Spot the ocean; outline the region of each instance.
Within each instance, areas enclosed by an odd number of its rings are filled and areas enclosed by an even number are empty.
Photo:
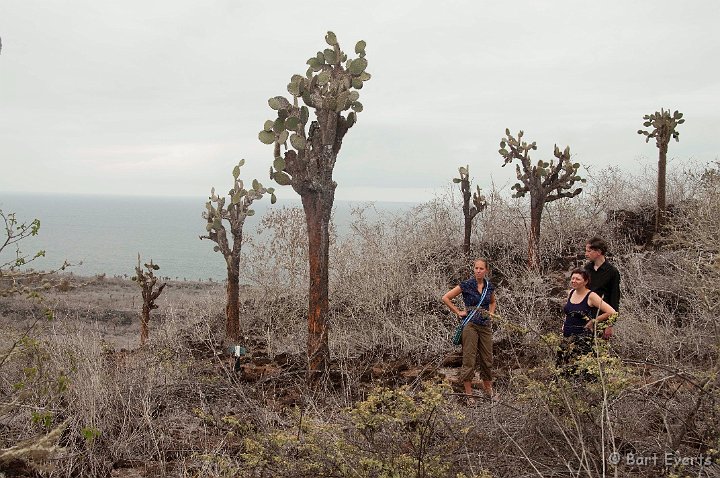
[[[76,265],[67,270],[76,275],[85,276],[105,274],[109,277],[120,276],[133,276],[139,252],[144,263],[151,259],[161,267],[157,274],[175,280],[222,280],[226,278],[225,263],[221,253],[213,251],[214,242],[198,238],[205,233],[205,220],[201,217],[207,198],[115,196],[22,193],[0,193],[0,207],[5,213],[14,212],[19,222],[29,222],[38,217],[41,224],[39,234],[19,243],[22,252],[27,255],[43,249],[46,254],[31,264],[35,270],[48,270],[58,268],[65,260]],[[295,200],[279,200],[275,205],[271,205],[268,197],[252,205],[257,213],[245,221],[244,235],[254,235],[262,217],[269,208],[286,207],[302,207],[299,198]],[[335,200],[333,219],[339,237],[349,232],[352,208],[369,203],[341,201]],[[407,213],[416,203],[374,202],[372,211],[395,213]],[[8,247],[0,255],[0,264],[13,257],[14,249]],[[0,242],[6,237],[3,231]]]

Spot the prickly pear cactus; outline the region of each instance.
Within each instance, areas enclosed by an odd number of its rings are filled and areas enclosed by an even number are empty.
[[[531,224],[529,234],[528,265],[539,270],[540,265],[539,246],[541,218],[545,203],[564,198],[572,198],[583,192],[581,187],[574,187],[578,184],[587,182],[579,175],[580,163],[571,162],[571,155],[569,145],[562,151],[556,144],[554,148],[555,160],[545,161],[539,160],[535,164],[530,157],[530,152],[538,149],[535,142],[529,143],[522,140],[524,133],[521,129],[516,138],[506,128],[505,137],[501,139],[499,153],[504,159],[503,167],[517,160],[516,171],[517,183],[510,188],[515,191],[512,197],[523,197],[529,193],[531,210]]]
[[[145,344],[148,338],[149,333],[148,326],[150,318],[150,311],[158,308],[155,302],[167,284],[162,282],[157,289],[155,289],[158,279],[154,274],[160,267],[151,260],[144,264],[145,270],[141,269],[141,261],[140,254],[138,254],[138,263],[135,269],[136,275],[132,277],[132,280],[138,283],[142,291],[143,304],[141,314],[141,330],[140,339],[141,345]]]
[[[292,100],[280,95],[270,98],[267,103],[277,117],[266,120],[258,136],[261,142],[273,146],[273,163],[270,168],[270,178],[280,185],[290,185],[301,197],[308,227],[310,286],[309,294],[307,354],[308,358],[308,382],[315,382],[327,371],[329,362],[328,328],[329,235],[328,231],[336,184],[331,176],[346,132],[356,124],[358,115],[363,109],[359,91],[371,77],[367,70],[366,45],[364,41],[357,42],[354,49],[356,57],[351,58],[342,50],[335,34],[329,31],[324,38],[328,46],[307,60],[308,69],[304,75],[294,74],[286,88]],[[310,109],[314,110],[315,120],[310,120]]]
[[[233,169],[233,187],[229,190],[227,198],[216,194],[215,188],[211,188],[211,193],[202,216],[206,221],[206,227],[207,235],[200,236],[200,239],[209,239],[218,244],[213,248],[217,252],[221,252],[227,259],[240,252],[242,232],[245,219],[249,216],[253,216],[255,212],[251,207],[253,202],[260,199],[266,194],[270,194],[272,204],[276,203],[275,189],[271,187],[267,188],[255,179],[246,189],[244,181],[240,177],[241,168],[246,162],[242,158],[239,163]],[[232,246],[228,240],[227,230],[223,221],[228,222],[233,240]],[[230,200],[226,207],[226,199]]]
[[[530,151],[537,150],[536,142],[528,143],[522,140],[524,132],[520,130],[516,139],[506,128],[506,137],[501,139],[499,153],[504,159],[503,167],[515,160],[520,161],[516,166],[516,177],[520,181],[511,187],[515,192],[512,197],[523,197],[530,191],[531,197],[536,196],[542,197],[544,203],[559,199],[563,197],[569,198],[574,197],[581,193],[582,188],[577,188],[571,191],[576,183],[583,183],[587,182],[577,174],[581,165],[571,161],[570,146],[561,151],[557,145],[554,146],[554,155],[558,162],[552,159],[548,162],[541,160],[534,164],[529,155]]]
[[[676,110],[671,115],[670,110],[661,109],[661,111],[643,116],[644,121],[643,125],[647,128],[652,127],[652,131],[642,130],[638,130],[638,134],[645,135],[647,143],[652,138],[656,139],[657,148],[661,148],[662,144],[668,144],[671,138],[679,142],[679,133],[676,129],[677,126],[684,123],[683,114]]]
[[[464,238],[463,251],[468,256],[470,252],[470,242],[472,227],[472,221],[478,214],[486,209],[487,205],[486,199],[478,185],[476,192],[471,192],[471,183],[469,173],[469,165],[458,168],[459,174],[459,178],[453,178],[453,182],[460,185],[463,202],[464,228]]]
[[[158,279],[154,274],[154,272],[160,269],[159,265],[153,263],[152,259],[147,263],[144,264],[145,272],[140,268],[141,260],[140,256],[138,253],[138,265],[135,267],[136,275],[132,277],[133,281],[137,282],[139,286],[143,289],[143,297],[145,297],[145,289],[151,289],[156,285]],[[151,308],[154,309],[158,307],[156,306]],[[162,287],[164,287],[163,283]]]
[[[291,77],[287,89],[291,99],[281,96],[276,96],[268,100],[269,107],[276,112],[276,117],[266,121],[258,135],[260,141],[274,147],[274,158],[269,177],[281,185],[292,185],[298,192],[319,176],[330,177],[341,142],[348,129],[356,124],[358,113],[362,112],[364,106],[359,100],[359,91],[372,76],[367,71],[366,44],[363,40],[356,43],[354,50],[357,57],[351,58],[342,50],[333,32],[328,32],[324,39],[329,46],[307,60],[308,68],[304,75],[296,74]],[[316,120],[310,121],[311,109],[315,111]]]
[[[660,233],[665,223],[666,209],[666,175],[667,153],[670,140],[674,139],[679,142],[679,133],[675,128],[684,123],[683,114],[676,110],[671,114],[669,109],[667,110],[661,109],[660,112],[644,115],[644,126],[648,128],[652,126],[653,130],[638,130],[638,134],[646,136],[646,142],[655,137],[657,147],[659,151],[658,168],[657,195],[657,202],[655,222],[655,232]]]
[[[479,186],[476,186],[476,191],[471,193],[471,183],[469,173],[469,166],[467,166],[458,168],[460,178],[453,178],[453,182],[460,185],[461,192],[463,197],[463,210],[467,210],[465,216],[470,218],[471,220],[478,214],[484,211],[487,206],[487,202],[482,190]],[[472,204],[470,201],[472,198]]]
[[[227,278],[226,301],[226,337],[235,344],[239,338],[239,275],[243,228],[246,218],[256,213],[251,207],[254,201],[259,200],[266,194],[270,194],[272,204],[276,202],[275,190],[271,187],[266,188],[255,178],[247,187],[240,177],[241,167],[246,163],[243,158],[232,170],[233,186],[229,191],[227,197],[216,195],[215,188],[211,188],[211,195],[205,205],[206,209],[201,216],[206,220],[206,235],[202,235],[199,239],[209,239],[216,243],[214,250],[223,254],[226,262]],[[231,245],[225,224],[229,224],[232,243]],[[230,200],[226,206],[226,199]]]

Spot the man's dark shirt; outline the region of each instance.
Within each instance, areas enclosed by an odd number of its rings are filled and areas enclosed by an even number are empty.
[[[616,267],[606,260],[596,271],[593,262],[586,263],[585,268],[588,272],[590,276],[590,283],[589,288],[602,297],[605,302],[606,302],[617,311],[619,311],[620,293],[620,274]],[[595,313],[596,309],[592,311]]]

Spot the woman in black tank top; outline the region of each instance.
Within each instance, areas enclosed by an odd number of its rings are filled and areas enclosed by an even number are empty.
[[[590,279],[587,271],[583,269],[574,269],[571,274],[570,284],[571,288],[564,310],[566,315],[563,327],[563,336],[568,337],[575,335],[583,335],[594,330],[596,323],[606,320],[616,312],[608,303],[603,301],[597,293],[591,292],[588,287]],[[595,317],[590,317],[591,308],[596,308],[600,313]]]
[[[592,341],[596,324],[608,319],[615,311],[608,303],[603,301],[597,293],[593,292],[588,288],[590,279],[588,271],[582,269],[576,269],[571,272],[570,289],[567,301],[563,309],[565,313],[565,319],[563,325],[563,334],[565,338],[558,353],[556,365],[560,367],[570,362],[574,362],[575,358],[588,353],[592,350]],[[592,307],[598,309],[598,315],[593,317],[591,311]],[[574,368],[570,367],[569,373],[574,373]]]

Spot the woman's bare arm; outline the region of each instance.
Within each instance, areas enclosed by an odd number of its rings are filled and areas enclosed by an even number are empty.
[[[442,300],[451,311],[460,317],[464,317],[468,312],[464,310],[460,310],[453,302],[453,299],[457,297],[461,292],[461,286],[456,286],[445,294],[443,295]]]

